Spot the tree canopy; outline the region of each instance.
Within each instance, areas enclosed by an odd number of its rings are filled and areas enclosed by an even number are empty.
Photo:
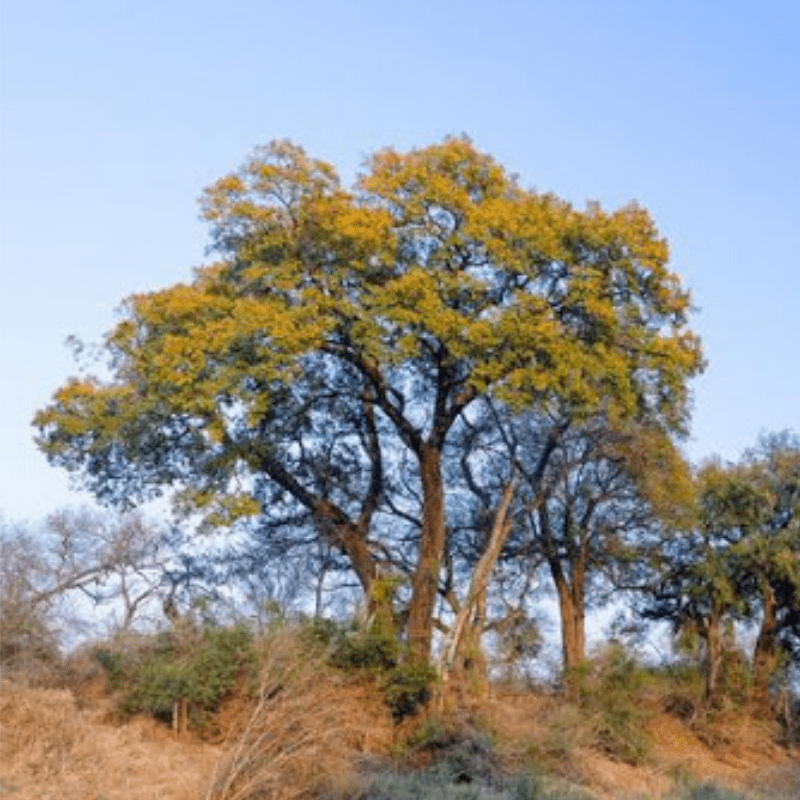
[[[787,432],[762,437],[757,446],[747,451],[738,463],[724,464],[715,459],[703,465],[696,474],[696,517],[692,526],[672,532],[663,549],[663,558],[645,614],[653,618],[669,619],[677,627],[691,625],[699,635],[705,648],[706,695],[711,699],[719,692],[723,624],[735,620],[758,621],[759,629],[753,655],[755,694],[763,702],[767,701],[769,680],[777,666],[779,649],[797,652],[800,639],[800,439]]]
[[[122,319],[104,341],[112,377],[72,379],[36,417],[40,445],[53,463],[73,471],[101,500],[129,505],[169,490],[178,506],[223,526],[248,518],[265,530],[296,533],[296,543],[324,540],[344,556],[368,595],[383,563],[399,563],[392,553],[402,546],[411,581],[406,632],[413,654],[427,656],[447,534],[446,478],[455,432],[478,410],[477,399],[490,398],[504,414],[565,409],[577,422],[600,414],[612,423],[638,422],[669,435],[684,433],[688,420],[688,382],[704,366],[699,341],[689,328],[690,297],[668,265],[668,248],[646,211],[633,203],[610,213],[593,204],[580,211],[555,196],[524,189],[498,164],[463,138],[452,138],[405,154],[386,149],[369,158],[353,189],[344,189],[333,168],[285,140],[257,150],[238,171],[210,186],[201,202],[219,260],[197,269],[192,282],[127,298]]]

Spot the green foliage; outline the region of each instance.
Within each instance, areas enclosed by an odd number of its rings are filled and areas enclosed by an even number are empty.
[[[429,700],[431,687],[437,679],[438,674],[433,666],[426,662],[413,660],[406,662],[400,663],[387,673],[381,687],[395,719],[400,719],[412,713]]]
[[[373,672],[382,673],[392,669],[397,665],[400,655],[400,644],[391,629],[377,622],[350,632],[342,632],[336,641],[330,663],[341,669],[362,669]]]
[[[412,713],[429,699],[430,688],[437,678],[438,672],[426,661],[410,658],[403,660],[401,646],[396,636],[379,615],[370,625],[351,631],[341,631],[334,640],[334,648],[330,658],[331,665],[344,670],[364,670],[376,676],[394,717],[398,720]]]
[[[651,743],[642,725],[649,715],[638,703],[647,679],[647,673],[625,649],[621,644],[613,643],[608,646],[605,651],[594,663],[588,662],[573,673],[572,678],[579,706],[589,717],[594,745],[600,748],[610,755],[632,764],[640,764],[647,758]]]
[[[481,398],[491,398],[502,413],[563,407],[579,422],[602,407],[609,420],[646,422],[670,432],[686,430],[690,379],[704,368],[699,340],[689,329],[690,297],[668,266],[668,247],[646,211],[633,203],[610,213],[593,204],[581,210],[556,197],[522,189],[511,174],[464,138],[451,138],[404,154],[387,149],[372,155],[354,188],[345,190],[333,168],[285,140],[257,150],[238,171],[217,181],[204,195],[203,214],[212,226],[217,262],[199,267],[191,281],[127,299],[120,322],[104,341],[110,380],[87,377],[68,381],[35,417],[39,445],[52,463],[77,474],[84,486],[106,501],[130,504],[181,485],[175,508],[220,528],[261,517],[263,528],[311,548],[315,536],[332,543],[368,587],[378,559],[409,563],[415,576],[409,602],[408,639],[417,656],[429,657],[435,587],[446,544],[444,518],[419,520],[441,506],[445,478],[462,454],[449,447],[461,416]],[[403,452],[422,485],[417,502],[387,475],[381,452]],[[405,530],[373,524],[378,511],[401,507]],[[282,498],[279,511],[267,500],[277,488]],[[275,517],[293,521],[284,530]]]
[[[778,666],[777,649],[800,652],[800,497],[800,438],[787,432],[762,437],[756,448],[747,451],[738,463],[722,464],[718,459],[707,462],[696,475],[696,525],[673,534],[664,544],[665,562],[651,602],[644,612],[650,618],[669,619],[698,655],[697,639],[703,640],[707,702],[714,707],[728,701],[744,704],[753,689],[766,702],[770,678]],[[762,620],[751,661],[755,671],[751,675],[737,652],[724,641],[725,632],[735,620]]]
[[[94,652],[95,658],[105,671],[109,680],[109,685],[112,690],[117,690],[121,687],[126,675],[125,669],[126,665],[126,660],[124,654],[118,651],[103,647],[97,647]]]
[[[255,655],[252,648],[252,636],[245,626],[236,626],[231,628],[206,627],[200,631],[173,631],[157,634],[137,655],[100,648],[94,654],[108,674],[113,685],[125,690],[120,706],[123,713],[147,712],[160,717],[171,716],[174,703],[179,700],[186,701],[192,713],[197,716],[214,709],[222,698],[231,690],[238,675],[248,666],[254,666]]]
[[[341,632],[341,627],[333,620],[320,617],[313,617],[302,622],[299,633],[301,644],[312,649],[325,649],[329,647],[334,640]]]

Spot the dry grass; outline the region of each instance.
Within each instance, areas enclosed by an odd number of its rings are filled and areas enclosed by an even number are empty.
[[[654,743],[649,761],[638,768],[608,757],[592,745],[591,721],[578,708],[546,692],[498,690],[490,699],[451,709],[447,714],[394,724],[381,694],[374,685],[328,667],[323,653],[315,655],[300,643],[297,632],[289,626],[265,643],[257,693],[244,675],[236,692],[223,703],[203,731],[215,744],[189,736],[177,740],[166,726],[141,716],[123,725],[113,724],[113,701],[102,678],[86,669],[78,693],[5,682],[0,685],[0,797],[10,800],[302,800],[315,799],[342,800],[364,796],[371,779],[363,774],[364,761],[371,756],[374,765],[408,769],[421,763],[422,744],[450,742],[452,731],[492,735],[491,753],[509,773],[528,770],[561,777],[546,785],[601,799],[681,797],[680,788],[709,780],[763,800],[794,800],[800,796],[800,760],[797,753],[775,745],[775,729],[746,716],[684,719],[661,711],[663,698],[651,697],[654,713],[645,726]],[[381,787],[393,772],[374,773]]]
[[[262,678],[257,702],[249,718],[227,748],[226,755],[219,761],[204,800],[288,800],[311,796],[317,791],[337,783],[341,797],[351,781],[354,786],[358,782],[353,770],[357,755],[389,752],[392,742],[392,721],[382,697],[373,685],[345,678],[328,667],[322,655],[316,657],[301,649],[294,631],[288,629],[280,632],[270,644],[262,671]]]
[[[71,693],[61,690],[31,688],[4,682],[0,686],[0,797],[16,800],[186,800],[195,800],[199,795],[205,779],[219,753],[218,749],[201,743],[178,742],[153,721],[141,719],[121,727],[102,724],[97,711],[79,710]]]
[[[527,768],[566,779],[571,783],[590,788],[593,795],[606,800],[625,798],[663,798],[677,796],[683,786],[708,781],[746,793],[748,797],[770,800],[796,800],[800,786],[800,753],[776,745],[776,728],[743,714],[692,724],[655,709],[644,726],[654,745],[645,763],[636,767],[611,758],[591,746],[590,723],[577,708],[551,695],[532,692],[497,693],[485,706],[488,723],[495,735],[498,753],[508,768],[515,771]],[[793,786],[791,791],[783,791],[781,786]]]

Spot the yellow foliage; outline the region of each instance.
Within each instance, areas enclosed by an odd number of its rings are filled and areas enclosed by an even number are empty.
[[[613,419],[653,418],[667,430],[682,430],[687,416],[687,380],[704,366],[698,338],[686,328],[691,299],[667,267],[668,249],[645,210],[633,204],[608,214],[595,204],[580,212],[555,196],[524,190],[489,156],[478,152],[467,138],[451,138],[404,154],[387,149],[373,155],[352,191],[342,189],[334,168],[284,140],[256,150],[239,171],[218,180],[202,197],[203,216],[211,223],[220,260],[196,271],[193,282],[128,298],[124,318],[106,339],[114,377],[109,383],[71,381],[36,418],[41,446],[53,460],[76,470],[90,457],[108,463],[119,454],[142,463],[166,484],[176,479],[166,466],[155,464],[153,447],[183,448],[182,468],[190,472],[202,446],[224,450],[233,413],[251,432],[268,423],[284,388],[314,377],[309,357],[328,358],[367,377],[377,391],[388,388],[400,365],[423,380],[442,381],[448,412],[457,413],[465,398],[490,393],[517,408],[558,400],[587,415],[601,407]],[[226,465],[257,462],[256,454],[230,451]],[[253,509],[236,504],[218,511],[224,519]]]

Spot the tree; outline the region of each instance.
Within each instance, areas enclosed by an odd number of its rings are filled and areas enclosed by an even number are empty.
[[[403,545],[413,553],[406,635],[414,655],[427,658],[447,532],[444,480],[448,441],[475,400],[489,395],[513,410],[567,401],[579,416],[601,407],[610,420],[647,419],[669,431],[683,431],[687,418],[687,381],[703,367],[698,339],[687,328],[690,298],[667,267],[668,249],[645,211],[634,204],[608,214],[594,204],[579,212],[556,197],[524,190],[491,158],[476,151],[469,140],[455,138],[405,154],[386,149],[372,156],[353,191],[343,190],[333,168],[285,141],[257,150],[239,171],[220,180],[206,192],[203,206],[220,260],[198,270],[192,282],[127,299],[124,317],[105,342],[114,378],[71,380],[36,417],[40,445],[53,463],[73,471],[104,501],[128,503],[172,489],[189,510],[203,509],[209,522],[226,525],[246,517],[295,531],[299,542],[314,534],[346,556],[367,595],[395,535],[385,525],[388,511],[401,512],[408,523]],[[393,477],[386,458],[411,464],[415,505],[392,503]]]
[[[651,543],[667,521],[671,523],[690,514],[693,490],[688,469],[669,436],[657,427],[633,423],[615,424],[599,413],[585,419],[563,404],[549,413],[533,410],[511,416],[492,402],[480,425],[470,426],[470,444],[461,443],[464,482],[476,497],[478,509],[487,517],[497,490],[497,476],[503,476],[503,464],[512,463],[520,479],[514,509],[514,527],[501,558],[507,572],[517,570],[523,589],[530,583],[530,576],[544,572],[556,594],[561,621],[562,663],[567,672],[585,660],[585,615],[591,604],[600,603],[615,589],[632,588],[641,582]]]
[[[70,608],[78,598],[94,608],[102,605],[111,613],[115,607],[123,613],[118,626],[124,630],[130,627],[144,606],[156,597],[169,558],[163,551],[162,532],[136,514],[118,516],[83,510],[61,510],[50,515],[38,530],[3,525],[0,529],[0,661],[5,666],[28,668],[28,661],[54,662],[64,640],[81,634],[81,629],[70,617],[86,617]]]
[[[769,704],[769,682],[777,667],[778,653],[782,649],[789,653],[796,651],[800,626],[800,438],[788,432],[761,437],[756,447],[746,452],[741,464],[729,471],[727,498],[733,524],[738,525],[741,532],[736,554],[736,565],[742,592],[760,613],[760,625],[753,652],[754,693],[756,701],[767,708]]]
[[[761,620],[753,654],[754,694],[757,702],[768,703],[768,682],[777,665],[778,647],[792,648],[800,620],[800,447],[796,437],[785,433],[762,438],[757,447],[747,451],[740,462],[724,465],[714,459],[703,466],[696,475],[697,509],[696,525],[675,533],[666,544],[662,572],[646,614],[651,617],[671,619],[676,629],[690,622],[703,640],[705,650],[705,690],[708,701],[718,696],[723,642],[723,626],[726,620]]]

